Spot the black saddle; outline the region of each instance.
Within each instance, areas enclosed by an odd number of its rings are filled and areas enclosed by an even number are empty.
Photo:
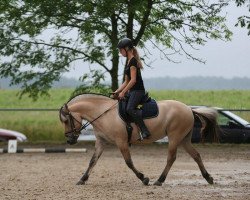
[[[159,112],[157,104],[155,100],[148,96],[148,94],[146,94],[144,98],[143,98],[141,102],[138,106],[137,109],[143,110],[142,111],[142,118],[145,119],[153,118],[158,116]],[[128,101],[128,98],[124,97],[126,98],[120,101],[119,102],[119,115],[124,122],[129,123],[134,122],[132,118],[127,114],[126,109]]]

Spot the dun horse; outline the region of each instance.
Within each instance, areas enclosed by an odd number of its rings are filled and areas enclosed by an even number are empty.
[[[143,183],[145,185],[149,185],[149,178],[135,168],[131,158],[129,147],[127,130],[124,121],[119,117],[118,112],[117,100],[112,99],[106,96],[95,94],[83,94],[75,97],[68,101],[60,110],[59,114],[61,122],[63,122],[65,126],[65,135],[69,144],[74,144],[76,143],[81,130],[91,123],[93,127],[96,136],[95,151],[90,161],[88,168],[77,184],[82,185],[86,183],[93,168],[104,150],[104,145],[107,141],[118,146],[124,158],[127,165]],[[169,141],[167,163],[163,171],[154,185],[160,186],[164,182],[169,171],[176,158],[177,148],[181,144],[198,165],[203,176],[209,184],[213,184],[213,178],[206,170],[201,159],[200,155],[191,144],[192,129],[193,129],[195,115],[200,119],[203,125],[202,130],[202,137],[207,132],[214,135],[215,139],[217,135],[216,128],[217,124],[216,122],[217,114],[215,110],[208,108],[204,108],[192,109],[186,105],[180,102],[171,100],[165,100],[157,102],[159,113],[157,117],[145,120],[145,123],[151,133],[151,137],[142,141],[138,141],[139,135],[139,131],[136,125],[132,124],[133,130],[130,142],[132,144],[148,144],[167,136]],[[87,120],[88,124],[82,125],[82,120]]]

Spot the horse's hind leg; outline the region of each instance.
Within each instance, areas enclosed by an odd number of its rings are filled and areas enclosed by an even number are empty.
[[[144,185],[148,185],[149,181],[149,178],[148,177],[144,177],[144,174],[143,174],[137,170],[134,166],[133,161],[132,161],[129,149],[127,141],[126,141],[122,144],[118,145],[118,147],[120,150],[124,158],[127,165],[135,174],[142,182]]]
[[[177,149],[177,145],[174,143],[169,143],[168,151],[167,164],[161,175],[158,180],[154,183],[154,185],[161,186],[163,182],[164,182],[171,167],[176,159]]]
[[[104,147],[103,141],[102,140],[97,138],[95,145],[95,150],[93,155],[89,163],[89,165],[86,171],[77,184],[78,185],[84,185],[87,180],[88,180],[90,172],[91,172],[93,168],[96,164],[103,151]]]
[[[213,184],[213,179],[211,175],[207,172],[205,168],[200,155],[192,145],[191,142],[191,138],[187,137],[187,139],[186,137],[182,143],[182,145],[184,148],[195,161],[198,165],[202,174],[202,175],[206,180],[209,184]],[[192,133],[193,132],[189,133],[192,134]]]

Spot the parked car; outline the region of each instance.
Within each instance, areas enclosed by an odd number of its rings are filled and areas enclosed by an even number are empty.
[[[219,142],[222,143],[250,143],[250,123],[232,112],[218,108],[214,108],[218,111],[218,115],[219,135]],[[192,138],[192,142],[199,142],[201,138],[200,134],[201,122],[197,119],[195,119],[195,121],[193,133]],[[198,107],[200,106],[192,106],[192,108]]]
[[[26,141],[27,139],[27,137],[23,134],[19,132],[11,130],[4,129],[0,129],[0,141],[16,140],[20,142]]]

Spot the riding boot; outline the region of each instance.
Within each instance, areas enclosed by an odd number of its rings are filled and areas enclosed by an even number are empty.
[[[142,136],[141,140],[145,139],[149,137],[150,137],[151,134],[150,133],[143,120],[141,111],[139,110],[134,110],[131,114],[131,116],[135,122],[139,127],[141,131],[141,138]]]

